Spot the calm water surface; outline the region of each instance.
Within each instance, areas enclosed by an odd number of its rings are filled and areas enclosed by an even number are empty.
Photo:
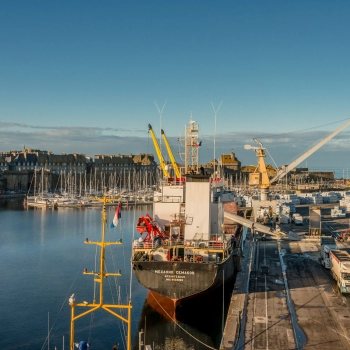
[[[23,210],[22,201],[14,200],[0,200],[0,270],[1,274],[0,291],[0,348],[8,350],[15,349],[64,349],[69,349],[70,309],[68,299],[74,292],[77,302],[87,301],[91,302],[94,297],[94,288],[93,277],[81,274],[86,267],[88,271],[99,270],[95,266],[96,246],[83,244],[86,237],[91,241],[99,241],[101,233],[101,208],[47,210],[39,209]],[[229,295],[225,294],[225,303],[222,302],[222,291],[208,298],[185,305],[177,324],[167,321],[146,304],[147,290],[139,284],[130,271],[131,245],[134,229],[134,219],[147,212],[151,213],[151,206],[136,209],[122,210],[122,219],[117,228],[111,229],[107,223],[106,236],[107,241],[123,240],[123,244],[106,248],[106,266],[109,273],[120,269],[123,275],[117,279],[108,278],[105,287],[105,302],[127,303],[130,293],[130,272],[132,277],[132,337],[133,349],[138,349],[139,329],[146,329],[146,344],[150,344],[156,349],[166,348],[169,341],[178,341],[177,349],[207,349],[219,347],[222,327],[222,305],[228,304]],[[110,349],[115,342],[120,342],[120,350],[125,348],[123,341],[127,325],[105,312],[95,312],[92,317],[88,316],[76,322],[76,341],[85,340],[92,342],[92,350]],[[109,224],[113,217],[115,208],[109,206],[107,219]],[[50,336],[49,347],[47,341],[48,328],[50,328]]]

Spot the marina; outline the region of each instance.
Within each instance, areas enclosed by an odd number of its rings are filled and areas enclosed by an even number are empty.
[[[58,210],[35,210],[31,208],[24,209],[22,200],[7,199],[0,201],[0,220],[2,224],[0,253],[0,260],[3,282],[0,286],[0,300],[2,307],[2,323],[0,343],[1,348],[11,350],[20,348],[48,349],[48,326],[50,330],[49,343],[50,349],[68,349],[69,342],[70,312],[69,299],[74,292],[77,301],[93,301],[92,281],[89,276],[83,274],[85,268],[94,270],[95,246],[83,244],[87,236],[92,242],[99,239],[101,228],[101,209],[96,207],[86,208],[62,208]],[[222,329],[222,289],[213,295],[212,299],[203,298],[193,303],[189,303],[183,306],[175,323],[166,319],[152,308],[147,301],[147,290],[132,277],[132,350],[139,350],[140,330],[145,331],[141,339],[156,349],[169,343],[179,344],[177,349],[193,349],[198,350],[209,347],[218,348]],[[123,208],[121,222],[112,230],[107,224],[106,235],[111,241],[123,238],[123,244],[117,247],[118,254],[114,256],[116,270],[120,269],[122,276],[118,278],[118,285],[108,283],[107,291],[120,289],[120,299],[124,301],[129,293],[130,271],[130,260],[132,249],[132,234],[136,218],[146,211],[151,212],[151,206]],[[124,332],[121,322],[116,324],[113,317],[97,312],[95,316],[79,321],[76,326],[76,339],[90,341],[94,349],[101,349],[111,348],[117,341],[120,345],[118,349],[127,349],[123,342]],[[108,206],[107,219],[110,224],[115,212],[115,207]],[[107,259],[107,271],[115,270],[113,260]],[[224,305],[228,306],[230,294],[226,293]],[[207,322],[208,314],[216,326]],[[208,306],[203,310],[203,302]]]
[[[0,300],[2,307],[2,323],[0,345],[3,349],[22,349],[26,348],[41,349],[48,349],[48,326],[50,330],[49,344],[51,349],[69,348],[70,307],[67,299],[74,293],[77,301],[93,300],[94,292],[92,279],[83,275],[84,269],[94,270],[96,250],[92,245],[83,245],[87,236],[92,241],[98,241],[101,233],[101,208],[88,208],[84,210],[69,208],[56,211],[52,210],[24,210],[22,200],[12,200],[0,201],[1,241],[0,258],[2,277]],[[133,219],[134,213],[131,209],[123,211],[123,218],[121,224],[113,230],[108,228],[106,232],[108,239],[116,241],[124,240],[113,260],[108,251],[106,264],[108,271],[114,270],[114,264],[122,274],[115,286],[113,279],[109,280],[108,289],[112,288],[118,300],[127,302],[127,297],[130,293],[130,266],[127,261],[131,251]],[[97,312],[94,318],[88,318],[78,323],[76,329],[76,341],[85,340],[90,341],[96,349],[111,348],[117,340],[122,346],[124,334],[121,324],[113,322],[113,317],[103,317]],[[132,287],[133,303],[132,336],[134,345],[138,338],[138,324],[146,296],[146,290],[135,282]],[[106,217],[111,220],[115,211],[111,207]]]
[[[112,193],[104,192],[102,216],[102,243],[98,240],[96,231],[90,236],[92,227],[100,221],[96,215],[101,204],[101,198],[49,194],[17,200],[25,216],[40,216],[39,223],[45,225],[46,217],[54,221],[71,213],[71,222],[82,216],[85,221],[84,230],[67,222],[63,231],[71,230],[74,238],[79,231],[80,238],[88,245],[95,244],[101,247],[101,252],[88,250],[91,261],[95,260],[95,267],[84,267],[82,275],[94,275],[94,295],[87,293],[87,284],[75,275],[74,286],[78,291],[79,303],[71,286],[67,288],[65,303],[72,307],[68,347],[72,350],[75,344],[93,344],[96,350],[119,343],[119,349],[230,349],[302,349],[312,346],[328,350],[331,343],[339,348],[350,349],[345,319],[350,318],[350,308],[342,282],[337,283],[338,274],[327,270],[329,263],[322,262],[321,249],[323,234],[337,242],[338,251],[348,246],[347,235],[343,232],[349,225],[346,212],[349,193],[345,190],[315,192],[277,191],[268,178],[252,173],[252,180],[260,179],[255,188],[226,190],[223,179],[205,173],[198,163],[198,125],[190,120],[189,127],[188,154],[193,155],[185,165],[186,173],[181,177],[172,178],[169,171],[151,196],[149,190],[147,201],[143,191],[124,193],[124,197],[112,198]],[[42,348],[60,342],[56,333],[67,334],[68,321],[57,329],[55,320],[42,344]],[[127,213],[127,226],[112,220],[116,206]],[[259,159],[259,172],[264,173],[264,147],[256,148]],[[126,245],[118,259],[109,247],[116,244]],[[327,251],[331,267],[333,255],[339,259],[342,253]],[[100,315],[103,310],[119,319],[116,326],[112,318]],[[205,321],[209,317],[216,325],[209,330]],[[51,228],[45,227],[40,233],[52,236]],[[105,300],[103,287],[108,282],[108,295]],[[64,319],[69,318],[62,303],[61,310]],[[322,326],[327,328],[327,332],[322,332],[322,344],[319,339]],[[88,309],[81,313],[75,313],[75,307]],[[75,242],[76,249],[83,255],[83,249]],[[123,266],[124,275],[116,265],[116,261]],[[63,334],[62,349],[68,340]],[[113,308],[123,308],[119,315]],[[66,248],[71,247],[66,235]],[[41,277],[48,272],[42,269]],[[80,265],[77,260],[72,266]]]
[[[310,345],[326,350],[331,342],[347,350],[347,335],[336,325],[341,324],[340,312],[329,312],[341,307],[342,297],[348,293],[345,261],[350,261],[342,250],[333,250],[335,240],[344,245],[348,244],[348,234],[344,232],[349,192],[339,190],[310,192],[278,190],[277,182],[309,155],[303,154],[285,169],[279,169],[275,177],[269,177],[264,159],[267,149],[256,139],[257,146],[246,145],[245,149],[253,149],[258,157],[258,166],[249,176],[249,187],[243,190],[226,188],[224,178],[208,174],[199,163],[199,126],[192,118],[185,128],[185,165],[180,171],[168,144],[167,150],[172,161],[172,168],[166,164],[151,125],[149,127],[163,174],[157,187],[118,193],[120,198],[113,198],[114,189],[104,188],[103,198],[86,196],[76,192],[55,194],[44,192],[44,172],[42,171],[40,195],[25,198],[22,205],[27,214],[40,207],[42,216],[65,216],[66,211],[92,213],[103,201],[101,238],[96,239],[96,231],[90,239],[89,230],[84,232],[86,245],[96,245],[95,267],[84,267],[83,274],[94,276],[94,296],[76,298],[71,286],[65,299],[71,307],[69,339],[69,350],[76,346],[84,348],[93,341],[96,348],[105,348],[107,342],[121,345],[122,349],[194,349],[275,349],[288,348],[303,349]],[[129,214],[126,245],[121,259],[117,259],[127,271],[122,281],[122,270],[117,268],[112,245],[124,245],[125,239],[121,223],[118,238],[111,230],[117,228],[122,206]],[[106,327],[95,334],[95,317],[101,316],[99,311],[106,311],[119,321],[119,336],[110,328],[115,322],[105,317],[100,318]],[[139,299],[136,311],[138,322],[138,337],[132,318],[135,289],[146,294]],[[319,327],[314,324],[315,319],[330,330],[321,345],[316,343],[319,338]],[[350,124],[349,121],[309,151],[313,152]],[[202,322],[208,317],[216,322],[211,331],[202,331]],[[48,327],[48,333],[43,345],[49,347],[52,330]],[[329,237],[329,250],[325,249],[326,239],[320,240],[326,233]],[[342,314],[344,318],[350,317],[350,310],[345,306]],[[204,310],[207,314],[193,320],[191,314],[200,315]],[[126,267],[127,255],[131,261],[131,267]],[[113,207],[117,207],[113,220]],[[76,308],[86,309],[79,313]],[[147,323],[146,317],[154,319]],[[111,340],[112,333],[117,342]]]
[[[348,43],[350,1],[302,1],[162,1],[133,1],[39,1],[1,2],[1,84],[0,215],[0,350],[312,350],[350,350],[350,169],[348,149],[350,130],[349,103],[350,47]]]
[[[133,347],[137,348],[138,332],[142,329],[146,329],[146,338],[149,344],[165,343],[166,338],[176,338],[183,348],[191,345],[195,349],[272,349],[291,348],[302,349],[312,345],[322,349],[329,349],[331,344],[336,344],[337,348],[349,349],[347,320],[350,315],[350,304],[346,295],[340,293],[330,272],[320,264],[320,238],[307,238],[309,205],[296,205],[296,210],[303,219],[303,225],[296,225],[292,222],[280,225],[283,231],[294,230],[300,237],[301,241],[293,241],[278,239],[271,235],[262,240],[262,234],[253,235],[249,230],[243,248],[241,265],[243,269],[238,273],[234,285],[223,303],[220,290],[211,298],[185,304],[178,312],[178,327],[173,328],[174,321],[168,321],[164,324],[165,318],[153,309],[147,299],[147,291],[137,284],[133,307],[139,315],[133,321]],[[341,231],[349,228],[349,218],[332,217],[333,203],[320,204],[322,215],[322,232],[330,237],[337,237]],[[88,208],[82,211],[71,208],[62,209],[58,211],[23,211],[21,200],[17,200],[17,206],[28,225],[27,212],[39,215],[42,221],[48,215],[53,219],[58,213],[83,216],[87,219],[95,211],[97,216],[88,220],[90,226],[93,221],[98,221],[99,210]],[[194,330],[189,313],[203,314],[202,318],[206,318],[204,309],[217,320],[214,338],[208,338],[199,330],[203,327],[197,324],[198,330]],[[80,232],[81,241],[85,239],[87,227],[74,226],[63,236],[66,242],[73,232]],[[217,312],[224,304],[227,308],[222,339],[212,342],[221,332],[222,312]],[[81,243],[74,239],[75,243],[68,250],[69,257],[67,264],[77,252],[82,250]],[[133,208],[123,213],[123,225],[133,225],[133,220],[126,224],[127,212],[133,215]],[[22,253],[26,255],[27,262],[35,262],[34,256],[22,248]],[[214,297],[216,301],[214,309],[203,308],[203,302],[212,303]],[[185,329],[189,326],[194,338],[185,335],[180,326]],[[49,271],[59,277],[62,273],[58,266]],[[339,249],[347,248],[349,243],[336,241]],[[41,316],[43,324],[51,305],[47,305],[47,309]],[[101,325],[108,332],[115,334],[104,321]],[[132,249],[131,239],[125,241],[127,249]],[[52,254],[46,261],[58,261]],[[4,342],[5,349],[12,349],[11,344]],[[137,210],[141,213],[150,208],[146,206]],[[35,293],[28,284],[27,294]],[[264,265],[268,267],[267,275],[263,274]],[[95,339],[95,347],[97,342],[102,344],[105,340]],[[164,336],[160,336],[159,329],[165,331]],[[91,327],[87,323],[83,328],[87,330]],[[66,332],[66,342],[69,334],[63,328],[62,333]],[[7,294],[2,292],[3,303]],[[52,285],[51,276],[46,283]],[[66,322],[70,318],[65,310]],[[56,344],[63,342],[56,337]],[[97,325],[98,332],[105,333]],[[41,342],[45,337],[43,328]],[[55,231],[51,228],[42,232]],[[49,311],[53,322],[54,314]],[[18,298],[18,290],[13,297]],[[52,335],[52,345],[56,335]],[[5,320],[9,317],[5,311]],[[10,287],[10,294],[15,290]],[[51,300],[52,305],[57,304]]]

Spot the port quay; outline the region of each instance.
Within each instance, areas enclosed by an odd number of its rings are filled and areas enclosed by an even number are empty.
[[[223,334],[221,349],[306,349],[310,348],[321,349],[350,349],[350,301],[349,294],[341,292],[331,271],[320,263],[321,237],[336,238],[344,230],[350,227],[348,214],[340,217],[331,214],[335,204],[321,203],[316,205],[321,214],[321,227],[322,237],[309,236],[310,218],[310,209],[315,205],[309,204],[296,205],[295,209],[303,218],[302,224],[296,225],[292,222],[280,224],[280,229],[287,232],[291,230],[298,235],[298,240],[278,237],[272,235],[268,237],[255,232],[249,232],[243,246],[242,269],[237,275]],[[347,251],[350,247],[349,241],[336,241],[336,249]]]

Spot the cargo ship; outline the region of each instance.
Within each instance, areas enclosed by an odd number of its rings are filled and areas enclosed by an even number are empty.
[[[139,218],[136,229],[140,234],[140,238],[133,240],[132,266],[136,277],[140,284],[149,290],[148,300],[152,306],[170,318],[176,317],[176,309],[183,301],[209,293],[234,278],[236,261],[240,256],[239,241],[242,228],[237,224],[232,232],[226,232],[224,224],[224,204],[230,200],[231,195],[224,190],[223,180],[204,173],[203,169],[198,168],[196,161],[189,164],[185,163],[186,174],[180,178],[164,178],[154,199],[152,216],[147,214]],[[193,158],[198,160],[198,156],[193,157],[196,151],[192,149],[198,146],[198,127],[195,122],[191,122],[186,131],[185,145],[189,148],[185,154],[191,154]]]

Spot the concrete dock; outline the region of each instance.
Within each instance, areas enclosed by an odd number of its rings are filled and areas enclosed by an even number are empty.
[[[322,266],[319,261],[320,253],[320,239],[302,239],[298,241],[279,240],[273,239],[263,241],[249,234],[245,242],[242,263],[242,271],[238,273],[226,321],[222,344],[224,350],[261,349],[350,349],[350,295],[341,295],[329,271]],[[348,227],[349,219],[332,219],[326,214],[322,224],[322,230],[332,232]],[[338,243],[339,250],[349,246],[348,244]],[[297,229],[301,234],[302,228]]]

